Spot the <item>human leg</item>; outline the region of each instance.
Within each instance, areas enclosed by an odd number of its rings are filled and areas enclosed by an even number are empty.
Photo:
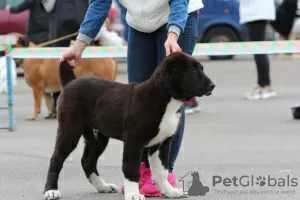
[[[277,56],[280,58],[287,58],[288,54],[284,53],[281,53]],[[288,39],[284,36],[282,35],[280,35],[279,39],[280,41],[284,41]]]
[[[148,158],[150,154],[150,148],[145,148],[144,151],[143,155],[142,160],[146,165],[146,170],[150,175],[146,178],[148,178],[142,188],[140,188],[140,193],[146,196],[147,197],[158,197],[162,196],[161,192],[153,181],[152,178],[152,173],[151,169],[152,169],[149,163],[149,159]],[[156,31],[152,34],[155,36],[155,50],[156,54],[155,67],[158,67],[161,63],[165,57],[165,51],[164,44],[167,38],[167,30],[165,25],[161,27]]]
[[[198,14],[195,10],[194,12],[190,13],[186,24],[184,32],[180,35],[178,42],[179,46],[181,47],[182,51],[190,55],[192,55],[194,49],[197,42],[197,22]],[[185,110],[184,105],[182,111],[182,116],[181,121],[176,134],[175,135],[172,141],[171,151],[170,155],[169,168],[170,177],[169,178],[173,184],[171,185],[176,186],[176,183],[173,171],[176,159],[177,159],[183,138],[185,121]],[[195,107],[195,104],[192,105]]]
[[[128,46],[127,61],[128,82],[140,83],[150,78],[156,66],[156,57],[155,38],[153,34],[143,33],[136,30],[130,27],[129,28]]]
[[[185,53],[192,54],[197,40],[197,12],[190,14],[188,18],[185,30],[180,36],[178,42],[181,48]],[[168,179],[172,186],[176,188],[176,182],[174,172],[173,174],[174,165],[178,155],[182,141],[184,130],[185,118],[184,105],[182,111],[182,117],[178,128],[173,138],[172,142],[170,155],[169,160],[169,170],[168,168],[169,174]],[[165,52],[164,43],[167,37],[166,28],[158,30],[160,34],[157,34],[158,50],[158,57],[157,62],[158,60],[157,66],[161,63],[165,56]],[[143,195],[152,197],[157,196],[161,196],[159,189],[154,184],[152,180],[148,180],[146,184],[140,190]],[[144,160],[144,162],[148,163],[148,160]]]
[[[156,52],[155,59],[153,59],[154,63],[151,64],[154,66],[154,69],[159,66],[165,57],[165,53],[164,42],[166,41],[167,37],[167,33],[166,26],[163,26],[153,33],[152,34],[154,38],[154,49],[152,52]],[[145,148],[143,153],[142,162],[145,162],[146,166],[146,168],[150,168],[148,157],[149,153],[149,148]]]
[[[246,99],[252,100],[253,99],[266,99],[275,96],[276,94],[270,86],[271,85],[270,74],[270,67],[268,55],[264,54],[258,54],[254,56],[257,72],[257,85],[253,90],[251,93],[246,94]],[[267,21],[261,21],[255,21],[247,24],[248,31],[250,40],[253,41],[264,41],[265,39],[265,35],[267,23]]]
[[[156,67],[156,61],[157,57],[156,50],[156,39],[155,34],[143,33],[136,30],[130,27],[129,26],[128,35],[128,44],[127,61],[128,83],[136,82],[134,83],[140,83],[150,78],[152,74]],[[148,156],[147,151],[149,150],[145,149],[143,153],[141,166],[139,186],[141,187],[149,178],[150,174],[149,165],[148,159],[143,158]],[[148,166],[148,170],[144,169],[146,164]],[[124,188],[121,189],[124,191]],[[147,164],[144,163],[147,162]]]
[[[187,22],[185,30],[180,37],[178,41],[179,45],[182,49],[182,51],[188,54],[192,55],[194,49],[197,42],[198,33],[197,26],[197,21],[199,17],[200,14],[200,10],[189,13],[189,18],[191,19]],[[189,101],[184,102],[185,108],[185,114],[190,114],[201,111],[201,109],[198,102],[196,97],[195,97]]]
[[[263,87],[267,85],[270,85],[270,81],[269,70],[270,72],[269,64],[269,60],[268,55],[264,54],[256,54],[258,55],[254,55],[255,61],[256,64],[258,77],[257,84]],[[251,41],[264,41],[265,39],[265,33],[267,22],[265,21],[259,21],[255,22],[247,24],[247,25],[249,32],[249,36]]]

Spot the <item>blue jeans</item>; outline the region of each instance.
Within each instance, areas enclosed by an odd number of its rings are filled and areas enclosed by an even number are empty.
[[[165,51],[164,44],[167,38],[167,33],[166,24],[154,32],[150,33],[146,33],[140,32],[136,30],[129,26],[128,45],[127,62],[128,82],[134,82],[139,83],[149,79],[156,67],[158,67],[161,63],[165,57]],[[189,14],[185,29],[181,34],[179,38],[178,43],[182,50],[184,52],[191,55],[194,49],[197,42],[197,19],[198,15],[196,11]],[[172,141],[172,144],[169,161],[169,172],[172,173],[174,166],[176,160],[180,149],[184,132],[185,116],[184,108],[182,109],[182,117],[177,131]],[[147,147],[144,151],[144,153],[142,161],[146,162],[147,167],[149,167],[148,158],[148,150]]]

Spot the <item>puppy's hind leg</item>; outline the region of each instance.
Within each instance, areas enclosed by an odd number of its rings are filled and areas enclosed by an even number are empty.
[[[99,133],[96,135],[93,134],[93,129],[89,127],[86,127],[84,133],[84,137],[86,142],[84,152],[81,161],[82,166],[86,175],[86,176],[92,185],[96,188],[99,193],[114,193],[118,191],[118,190],[117,186],[105,182],[99,174],[97,170],[97,163],[98,159],[104,151],[106,149],[109,139],[109,138]]]
[[[156,183],[162,194],[169,198],[178,198],[183,196],[183,191],[179,189],[175,188],[172,187],[167,178],[168,178],[169,157],[172,140],[172,136],[162,143],[162,144],[159,148],[154,146],[150,148],[150,155],[149,159],[150,165],[152,171],[153,181]]]
[[[45,185],[44,194],[44,199],[49,200],[56,200],[60,198],[60,193],[58,189],[58,178],[64,162],[70,154],[76,147],[83,131],[83,125],[80,123],[82,119],[78,120],[66,120],[65,118],[63,123],[60,119],[59,122],[58,131],[57,135],[55,148],[54,152],[50,161],[50,165],[48,171],[47,180]],[[77,124],[73,123],[76,122]]]

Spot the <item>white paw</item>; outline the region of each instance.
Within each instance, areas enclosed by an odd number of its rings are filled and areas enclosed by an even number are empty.
[[[165,195],[165,196],[169,198],[178,198],[183,196],[184,194],[182,189],[175,188],[171,188],[163,194]]]
[[[99,193],[117,193],[118,191],[118,187],[116,185],[107,183],[107,184],[104,185],[97,189]]]
[[[141,194],[128,193],[130,194],[125,194],[125,200],[145,200],[145,196]]]
[[[60,192],[57,190],[49,190],[43,194],[45,195],[43,196],[45,200],[56,200],[60,199]]]

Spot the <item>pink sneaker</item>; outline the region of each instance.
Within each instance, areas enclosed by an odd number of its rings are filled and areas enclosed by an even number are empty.
[[[152,178],[152,174],[151,176],[148,180],[143,186],[144,187],[140,188],[140,194],[142,194],[146,197],[162,197],[162,195],[156,184],[154,184]],[[151,174],[151,171],[150,172]]]
[[[145,173],[143,172],[147,171],[145,162],[142,162],[140,165],[140,173],[139,188],[140,188],[146,183],[149,178],[148,175],[149,177],[149,173]],[[124,193],[124,186],[122,186],[122,193]]]
[[[147,197],[161,197],[162,195],[159,189],[155,183],[154,185],[152,178],[152,174],[151,174],[149,179],[144,185],[141,189],[140,187],[140,193],[146,196]],[[169,183],[173,186],[172,187],[176,188],[176,181],[175,174],[173,173],[169,173],[168,178]]]
[[[177,188],[176,184],[176,180],[175,175],[174,173],[169,173],[168,178],[169,183],[174,187],[172,188]]]
[[[146,196],[147,197],[161,197],[162,195],[159,189],[156,184],[154,184],[152,179],[152,175],[151,174],[150,178],[142,188],[140,188],[140,193]],[[176,181],[175,174],[173,173],[169,173],[168,178],[169,183],[173,186],[172,187],[176,188]]]

